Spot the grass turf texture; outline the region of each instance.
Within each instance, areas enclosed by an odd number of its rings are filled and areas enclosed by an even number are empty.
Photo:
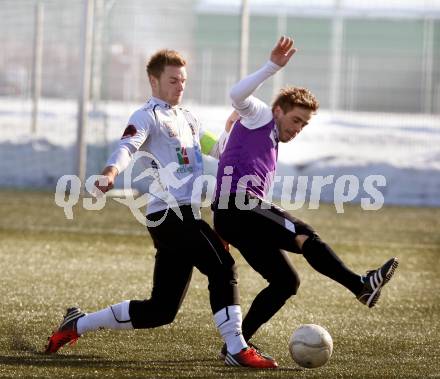
[[[377,306],[371,310],[360,303],[343,287],[313,271],[301,256],[292,254],[292,261],[302,277],[298,296],[290,299],[280,312],[258,332],[253,341],[278,360],[281,369],[274,371],[249,370],[225,367],[216,357],[222,344],[214,326],[210,312],[206,278],[195,270],[187,297],[174,323],[157,329],[130,331],[102,331],[81,337],[76,346],[63,349],[56,355],[41,354],[47,337],[59,322],[67,306],[78,304],[86,311],[93,311],[126,299],[140,299],[149,297],[154,259],[154,250],[150,237],[131,215],[128,209],[112,200],[102,211],[84,211],[79,204],[74,209],[74,221],[65,220],[63,209],[54,205],[53,194],[2,190],[0,194],[0,255],[1,259],[0,376],[13,377],[145,377],[152,378],[211,377],[249,378],[274,377],[317,378],[415,378],[440,377],[440,261],[440,209],[390,207],[374,212],[364,212],[358,205],[348,206],[344,214],[337,214],[331,205],[322,205],[319,210],[299,210],[294,214],[313,225],[351,268],[358,272],[377,267],[389,257],[399,256],[400,265],[396,275],[384,290]],[[300,370],[290,358],[287,346],[289,335],[300,323],[315,323],[324,326],[334,338],[334,354],[327,365],[315,370]],[[233,250],[239,268],[242,305],[245,312],[256,293],[266,285]]]

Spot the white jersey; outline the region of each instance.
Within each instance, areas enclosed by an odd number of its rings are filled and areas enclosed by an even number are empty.
[[[199,121],[187,110],[177,106],[173,107],[158,98],[152,97],[144,106],[133,113],[124,132],[118,148],[107,161],[107,166],[115,166],[120,174],[128,166],[134,153],[138,151],[145,152],[139,160],[145,169],[144,173],[148,188],[149,198],[147,208],[147,214],[165,210],[174,204],[169,199],[175,200],[174,206],[194,203],[194,199],[200,200],[199,194],[193,194],[194,181],[203,174],[202,152],[218,158],[221,148],[226,142],[226,136],[222,136],[219,142],[211,133],[203,130]]]

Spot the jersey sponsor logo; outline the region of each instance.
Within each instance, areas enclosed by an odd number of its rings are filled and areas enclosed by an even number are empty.
[[[178,161],[180,165],[186,165],[190,163],[189,160],[186,148],[184,147],[179,147],[181,148],[176,148],[177,158],[178,156]]]
[[[163,122],[163,124],[168,133],[168,134],[170,138],[175,137],[177,137],[178,134],[176,129],[175,126],[171,123],[167,122]]]
[[[190,165],[189,156],[188,158],[187,149],[184,147],[179,147],[181,148],[176,148],[176,152],[179,165],[181,165],[177,168],[176,172],[179,173],[184,173],[188,172],[192,173],[194,169],[192,165]]]
[[[121,138],[122,139],[124,139],[132,137],[136,135],[137,131],[134,125],[128,125],[125,130]]]

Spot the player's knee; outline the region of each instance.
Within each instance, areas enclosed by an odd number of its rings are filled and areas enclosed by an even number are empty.
[[[172,323],[175,319],[178,312],[178,310],[176,309],[166,309],[168,310],[163,310],[160,314],[158,320],[160,324],[160,325],[157,326],[166,325]]]
[[[291,296],[296,295],[298,291],[300,284],[300,279],[298,275],[295,275],[291,276],[289,283],[287,286],[287,290],[290,295]]]
[[[272,286],[276,287],[276,292],[285,299],[287,299],[294,295],[296,295],[300,285],[300,279],[296,272],[292,272],[288,274],[279,275],[277,279],[273,280],[271,283]]]
[[[301,234],[295,236],[295,241],[300,250],[303,251],[304,246],[309,243],[313,241],[317,241],[318,243],[322,243],[322,242],[319,235],[315,232],[311,230],[309,231],[305,231]]]
[[[154,317],[150,317],[147,319],[140,319],[137,324],[135,328],[154,328],[162,326],[167,325],[173,322],[177,314],[177,310],[171,309],[164,309],[155,313]]]
[[[299,281],[295,280],[293,280],[289,282],[285,282],[283,286],[279,288],[277,292],[278,292],[279,296],[286,300],[295,295],[296,295],[299,287]]]
[[[312,234],[308,235],[307,235],[300,246],[301,251],[304,255],[304,253],[309,251],[310,250],[315,250],[313,249],[309,249],[309,247],[314,247],[312,246],[320,245],[324,243],[321,239],[319,235],[315,233]]]
[[[221,287],[238,286],[238,273],[237,268],[234,261],[230,264],[222,266],[222,269],[215,271],[208,276],[209,284],[210,287]]]
[[[295,241],[299,249],[302,250],[302,248],[304,244],[310,236],[306,235],[300,234],[302,235],[296,235],[295,237]]]
[[[153,328],[169,324],[173,322],[178,312],[179,308],[166,306],[163,304],[158,304],[150,300],[146,300],[142,301],[131,301],[130,307],[130,313],[132,324],[135,329],[140,329]]]

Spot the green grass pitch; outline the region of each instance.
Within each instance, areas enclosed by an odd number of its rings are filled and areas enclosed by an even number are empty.
[[[42,353],[47,337],[59,322],[67,306],[78,304],[86,311],[93,311],[123,300],[148,298],[150,292],[154,255],[151,239],[126,208],[111,199],[103,211],[86,211],[78,204],[74,209],[74,221],[65,220],[63,209],[55,206],[53,194],[21,191],[0,191],[0,208],[1,309],[0,316],[0,377],[89,377],[202,378],[206,377],[251,378],[415,378],[440,377],[440,209],[388,207],[374,212],[362,211],[359,205],[346,206],[345,214],[337,214],[332,205],[322,205],[318,211],[304,209],[294,212],[297,216],[312,224],[350,268],[360,273],[378,266],[391,256],[399,256],[400,265],[394,278],[385,288],[376,307],[371,310],[361,304],[343,287],[313,271],[301,256],[292,254],[291,258],[301,277],[301,284],[298,295],[290,299],[279,313],[257,333],[254,342],[277,359],[281,368],[275,371],[265,371],[229,368],[216,358],[222,344],[210,314],[206,278],[196,271],[186,299],[174,323],[157,329],[130,331],[102,331],[82,337],[76,346],[65,348],[58,354],[49,356]],[[312,370],[300,370],[289,357],[287,342],[292,331],[302,323],[315,323],[324,326],[334,338],[334,354],[326,366]],[[237,251],[232,250],[239,267],[242,306],[245,312],[258,291],[265,286],[241,258]]]

